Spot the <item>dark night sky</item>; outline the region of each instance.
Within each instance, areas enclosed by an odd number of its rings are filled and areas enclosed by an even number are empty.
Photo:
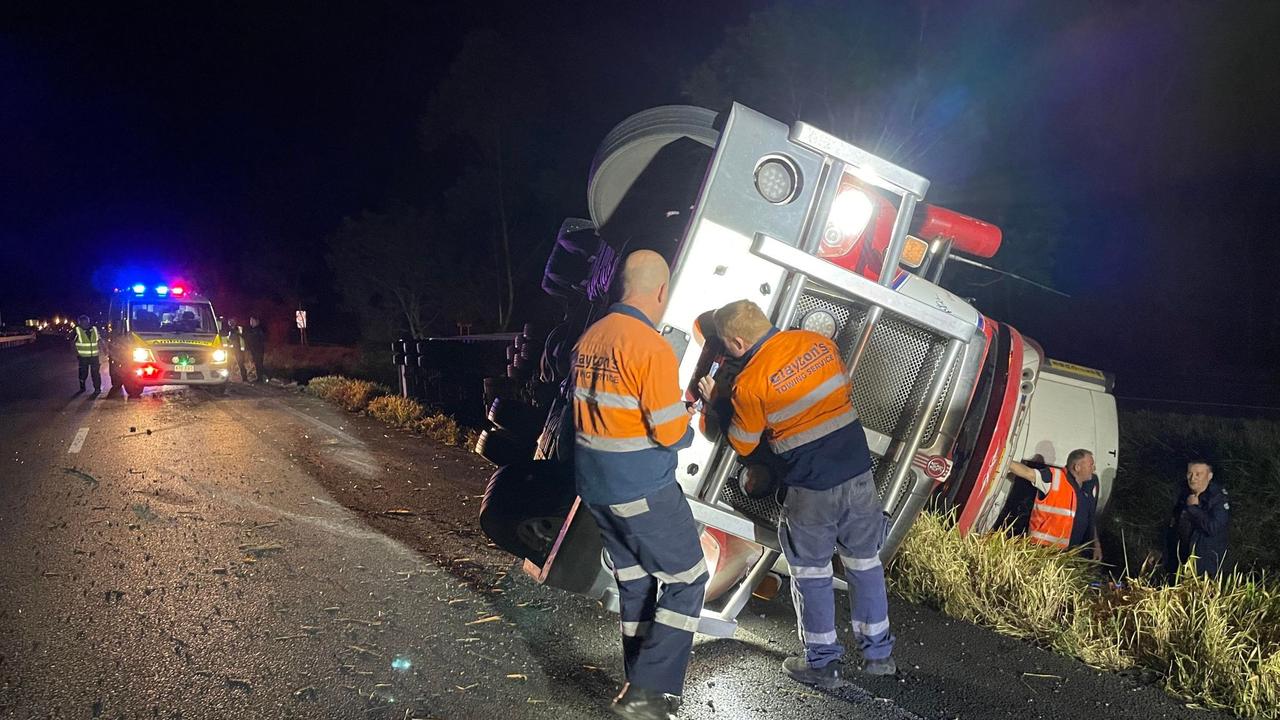
[[[297,12],[276,4],[131,5],[129,10],[44,3],[0,15],[0,272],[0,310],[6,315],[69,310],[102,267],[140,257],[197,272],[211,267],[231,275],[252,249],[271,247],[310,256],[344,216],[444,190],[447,183],[419,143],[419,124],[435,89],[468,31],[485,26],[519,39],[526,61],[542,66],[564,94],[547,105],[564,116],[563,165],[580,173],[578,195],[565,198],[560,215],[581,213],[585,173],[595,144],[612,123],[643,107],[680,100],[680,82],[718,45],[722,32],[764,2],[650,3],[605,10],[602,3],[436,5],[376,0]],[[1118,371],[1122,394],[1280,404],[1280,375],[1272,358],[1280,345],[1272,278],[1280,258],[1270,227],[1280,175],[1280,85],[1273,78],[1280,56],[1269,35],[1280,23],[1280,13],[1267,3],[1094,3],[1064,16],[1057,3],[942,3],[943,41],[960,60],[949,71],[988,116],[988,136],[966,147],[947,136],[914,167],[933,180],[932,199],[999,222],[1012,204],[1053,202],[1064,230],[1050,278],[1075,297],[1065,302],[1000,284],[967,288],[993,316],[1011,318],[1056,355]],[[1025,269],[1026,253],[993,264]]]

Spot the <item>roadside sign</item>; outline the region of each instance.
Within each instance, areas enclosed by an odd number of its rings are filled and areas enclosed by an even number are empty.
[[[296,324],[299,329],[305,329],[307,326],[307,311],[303,310],[296,310]]]

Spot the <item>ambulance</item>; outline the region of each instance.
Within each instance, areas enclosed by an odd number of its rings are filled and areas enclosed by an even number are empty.
[[[217,316],[210,301],[181,284],[150,285],[139,283],[115,291],[109,305],[105,336],[112,389],[121,387],[130,399],[141,396],[145,387],[159,385],[179,385],[202,386],[218,394],[224,394],[229,380],[230,349],[224,345]]]

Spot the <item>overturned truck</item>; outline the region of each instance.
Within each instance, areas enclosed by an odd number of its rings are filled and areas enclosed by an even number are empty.
[[[476,450],[499,466],[488,485],[479,520],[495,544],[523,559],[525,571],[541,583],[597,598],[616,611],[616,587],[590,514],[574,494],[571,353],[578,336],[614,302],[620,261],[631,251],[650,248],[664,256],[672,268],[669,306],[657,329],[674,349],[692,403],[696,379],[715,366],[717,380],[730,382],[735,370],[699,321],[709,310],[746,297],[765,309],[778,327],[816,331],[836,341],[851,376],[853,396],[873,456],[876,484],[889,527],[881,557],[889,560],[926,504],[954,511],[961,532],[990,531],[1007,513],[1013,481],[1006,475],[1008,461],[1038,456],[1059,466],[1074,447],[1094,450],[1105,507],[1116,470],[1118,438],[1109,374],[1048,358],[1040,345],[1013,327],[989,318],[938,283],[952,254],[991,257],[1001,245],[1001,231],[993,225],[924,202],[928,180],[803,122],[789,126],[736,103],[725,114],[690,106],[659,107],[633,115],[611,130],[597,152],[588,181],[589,219],[566,219],[548,260],[542,288],[565,302],[563,319],[548,318],[545,338],[527,330],[511,347],[507,381],[489,383],[491,428],[482,434]],[[752,592],[787,572],[775,533],[780,504],[774,466],[765,460],[739,458],[715,432],[703,432],[680,454],[676,475],[698,521],[711,574],[700,632],[728,637]]]

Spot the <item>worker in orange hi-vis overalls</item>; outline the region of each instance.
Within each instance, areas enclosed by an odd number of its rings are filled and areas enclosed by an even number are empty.
[[[708,573],[691,509],[675,479],[676,451],[689,445],[693,437],[673,350],[654,327],[665,310],[670,270],[660,254],[645,250],[627,256],[622,270],[623,298],[585,332],[574,348],[575,477],[578,494],[596,520],[618,584],[626,684],[610,708],[622,717],[664,719],[673,717],[678,707],[693,640],[702,610]]]
[[[756,304],[742,299],[716,311],[713,323],[729,355],[744,362],[732,388],[733,415],[727,433],[731,446],[742,456],[750,455],[763,440],[787,468],[783,482],[787,490],[779,521],[779,543],[791,570],[793,596],[805,654],[784,660],[784,671],[795,680],[828,688],[838,685],[844,648],[837,640],[834,603],[832,556],[838,551],[850,590],[853,629],[863,657],[862,672],[886,676],[896,673],[883,569],[879,555],[887,525],[877,497],[865,434],[850,399],[850,386],[837,346],[825,336],[802,330],[778,331]],[[702,397],[713,398],[716,383],[709,375],[698,382]]]

